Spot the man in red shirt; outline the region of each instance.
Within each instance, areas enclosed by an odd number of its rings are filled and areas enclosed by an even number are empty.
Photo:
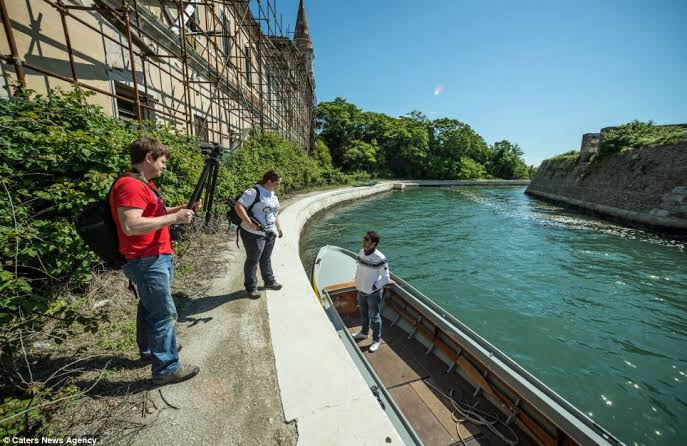
[[[176,308],[171,295],[171,286],[173,278],[173,266],[172,255],[174,251],[168,226],[172,224],[189,224],[195,213],[184,206],[166,207],[159,191],[151,180],[160,176],[165,168],[169,155],[167,148],[154,138],[141,137],[128,145],[133,168],[131,172],[116,181],[110,195],[110,207],[117,228],[120,252],[127,260],[122,272],[136,285],[139,297],[137,320],[137,342],[142,359],[151,358],[153,382],[159,384],[183,381],[196,375],[199,371],[198,366],[180,365],[178,355],[176,339]]]

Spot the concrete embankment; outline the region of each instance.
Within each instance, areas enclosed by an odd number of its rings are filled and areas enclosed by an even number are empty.
[[[630,224],[644,225],[671,232],[687,232],[687,144],[676,145],[639,149],[595,159],[590,162],[583,162],[576,158],[544,161],[525,193],[582,208]]]
[[[278,381],[284,415],[287,421],[296,420],[299,445],[401,444],[401,439],[357,369],[318,301],[299,257],[299,240],[301,231],[308,219],[321,210],[341,202],[360,198],[392,189],[391,182],[369,187],[351,188],[315,194],[301,199],[289,205],[279,218],[286,232],[276,245],[273,255],[273,267],[284,287],[278,291],[267,290],[267,308]]]

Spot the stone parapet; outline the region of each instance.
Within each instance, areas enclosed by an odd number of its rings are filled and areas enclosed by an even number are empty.
[[[687,228],[687,143],[657,147],[637,149],[596,159],[592,163],[570,160],[547,160],[541,165],[526,192],[530,194],[577,206],[630,223],[660,227],[667,230],[674,229],[681,231]]]

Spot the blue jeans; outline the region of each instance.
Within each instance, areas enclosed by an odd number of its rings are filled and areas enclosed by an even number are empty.
[[[274,247],[276,236],[262,236],[251,233],[241,228],[240,233],[246,252],[246,260],[244,264],[244,285],[247,292],[251,292],[257,289],[257,281],[256,274],[257,266],[259,263],[262,279],[267,284],[275,281],[271,264],[271,255]]]
[[[171,295],[171,287],[173,276],[173,264],[171,255],[162,255],[129,260],[123,267],[123,271],[127,278],[135,284],[139,295],[139,300],[136,327],[138,347],[142,355],[150,352],[152,359],[152,376],[156,377],[175,372],[179,366],[179,361],[176,342],[176,324],[177,314],[175,305]]]
[[[370,294],[366,294],[359,291],[357,297],[362,323],[361,333],[365,334],[369,333],[370,323],[372,324],[373,336],[373,342],[380,342],[381,338],[382,321],[381,316],[382,290],[379,290]]]

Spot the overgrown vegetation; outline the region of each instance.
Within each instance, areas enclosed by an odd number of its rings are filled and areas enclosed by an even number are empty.
[[[647,122],[642,122],[636,120],[609,130],[603,134],[601,146],[599,151],[600,155],[607,155],[637,148],[646,148],[687,142],[687,128],[676,126],[659,126],[651,121]]]
[[[659,126],[651,121],[645,122],[635,120],[603,132],[598,154],[594,154],[589,160],[590,163],[609,155],[639,148],[647,148],[674,144],[687,143],[687,128],[678,126]],[[542,166],[547,163],[564,161],[572,167],[579,161],[580,153],[577,149],[568,151],[543,161]]]
[[[405,116],[395,118],[384,114],[364,111],[343,99],[339,98],[332,101],[320,103],[317,108],[316,119],[319,136],[329,149],[333,165],[345,172],[364,170],[376,176],[408,178],[455,179],[493,178],[511,179],[532,177],[535,168],[526,165],[522,157],[523,153],[518,145],[504,140],[489,146],[480,135],[468,125],[457,120],[445,118],[430,120],[422,113],[412,112]]]
[[[575,160],[579,158],[581,153],[577,150],[575,150],[574,149],[567,152],[560,154],[548,159],[547,161],[550,160],[571,160],[571,159]]]
[[[68,93],[54,92],[41,97],[28,90],[0,102],[0,392],[5,399],[0,404],[0,420],[30,408],[1,434],[12,433],[11,428],[30,435],[42,423],[39,419],[47,413],[36,408],[36,402],[62,398],[69,380],[58,380],[57,386],[40,384],[31,375],[29,338],[40,331],[56,342],[62,342],[84,331],[96,332],[108,317],[100,312],[82,309],[71,299],[64,299],[64,295],[77,295],[86,290],[99,264],[98,260],[84,245],[74,229],[73,222],[82,208],[106,195],[113,181],[129,167],[126,146],[141,135],[158,137],[170,150],[172,155],[164,175],[156,180],[168,204],[173,205],[185,202],[191,194],[204,164],[204,156],[198,150],[194,139],[170,127],[153,123],[125,123],[105,115],[100,108],[87,103],[87,94],[77,89]],[[301,189],[355,181],[355,176],[342,173],[332,166],[326,146],[320,145],[312,158],[297,146],[272,135],[255,135],[239,150],[225,159],[219,170],[216,203],[224,203],[226,198],[255,183],[265,170],[275,168],[283,175],[285,193]],[[129,337],[132,327],[124,322],[106,326],[111,333],[97,345],[99,349],[116,351],[130,347]],[[224,214],[219,205],[217,214]]]

